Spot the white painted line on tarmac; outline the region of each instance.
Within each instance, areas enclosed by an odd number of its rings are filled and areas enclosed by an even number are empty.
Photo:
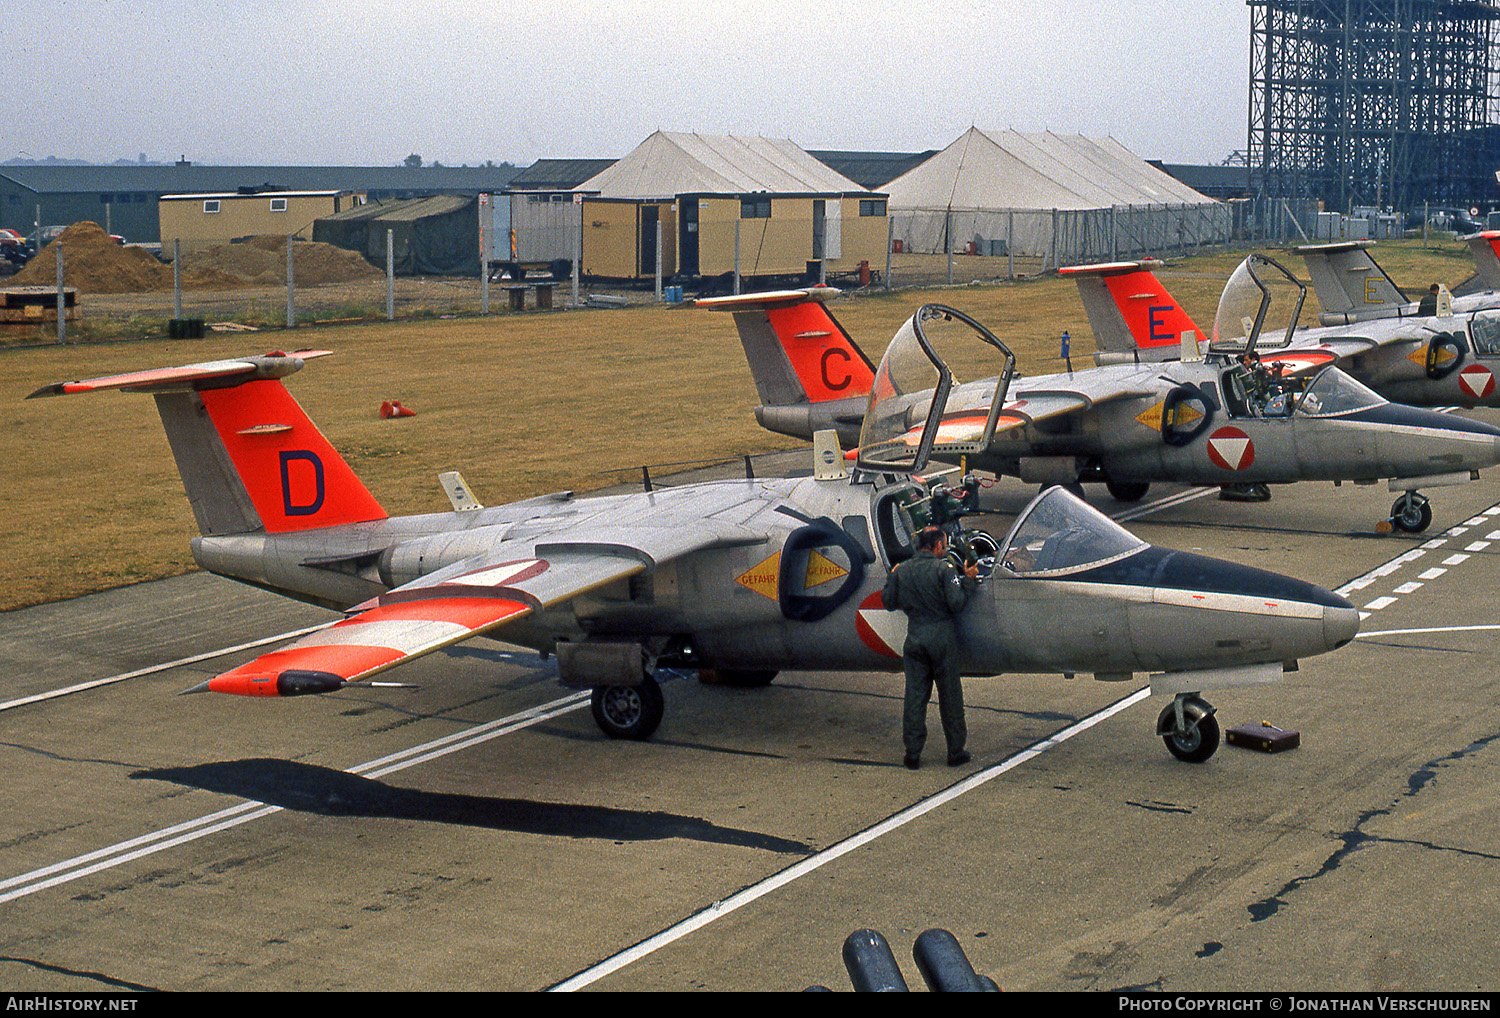
[[[281,811],[283,807],[264,804],[253,800],[0,881],[0,903],[25,896],[142,858]],[[347,769],[347,773],[362,774],[375,779],[459,751],[587,706],[591,693],[584,691]]]
[[[724,899],[713,903],[686,919],[550,987],[553,991],[569,991],[581,989],[749,904],[898,829],[1023,764],[1148,697],[1151,688],[1145,687],[1002,761],[984,769],[844,840]]]
[[[1206,496],[1220,490],[1213,487],[1200,487],[1187,490],[1158,500],[1143,506],[1114,514],[1112,518],[1119,522],[1127,522],[1165,509],[1174,507]]]
[[[1500,624],[1476,624],[1469,625],[1396,629],[1379,631],[1359,632],[1355,638],[1359,639],[1382,636],[1460,632],[1500,630]]]
[[[22,706],[93,689],[151,674],[282,641],[295,639],[328,627],[340,620],[333,620],[329,622],[191,656],[108,677],[97,679],[50,691],[0,703],[0,712]]]

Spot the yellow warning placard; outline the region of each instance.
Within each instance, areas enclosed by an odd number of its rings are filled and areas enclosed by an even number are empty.
[[[778,600],[778,591],[780,551],[778,551],[736,578],[737,583],[772,600]]]
[[[848,570],[840,566],[813,549],[809,554],[804,584],[805,588],[809,589],[821,584],[840,578],[848,574]]]
[[[1170,424],[1175,427],[1182,428],[1190,427],[1205,415],[1189,403],[1178,403],[1173,409]],[[1161,401],[1134,418],[1140,423],[1157,431],[1162,431],[1165,401]]]

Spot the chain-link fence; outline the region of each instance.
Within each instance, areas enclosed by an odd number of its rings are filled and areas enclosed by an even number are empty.
[[[946,284],[1033,276],[1068,265],[1192,254],[1230,242],[1234,235],[1234,210],[1224,202],[1187,205],[1126,205],[1088,210],[1006,209],[929,209],[891,211],[891,280],[893,285]]]

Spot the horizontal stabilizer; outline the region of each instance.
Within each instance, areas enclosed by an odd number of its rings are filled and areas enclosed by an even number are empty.
[[[286,377],[300,369],[307,360],[328,355],[331,351],[302,350],[289,355],[281,353],[147,370],[94,378],[56,383],[39,388],[26,398],[78,394],[115,389],[127,391],[162,392],[206,387],[194,383],[237,384],[254,380]]]
[[[704,298],[694,300],[694,306],[705,310],[730,311],[760,310],[808,301],[824,302],[842,295],[841,289],[825,286],[817,286],[804,289],[762,292],[738,295]]]

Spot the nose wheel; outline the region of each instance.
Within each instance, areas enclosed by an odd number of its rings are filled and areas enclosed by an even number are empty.
[[[1390,517],[1377,529],[1386,534],[1393,529],[1413,533],[1424,532],[1429,526],[1432,519],[1432,512],[1428,499],[1415,491],[1408,491],[1395,501],[1391,508]]]
[[[1161,735],[1167,748],[1177,759],[1192,763],[1202,763],[1214,754],[1220,742],[1220,728],[1214,716],[1214,707],[1196,694],[1179,694],[1160,714],[1157,724],[1157,734]]]

